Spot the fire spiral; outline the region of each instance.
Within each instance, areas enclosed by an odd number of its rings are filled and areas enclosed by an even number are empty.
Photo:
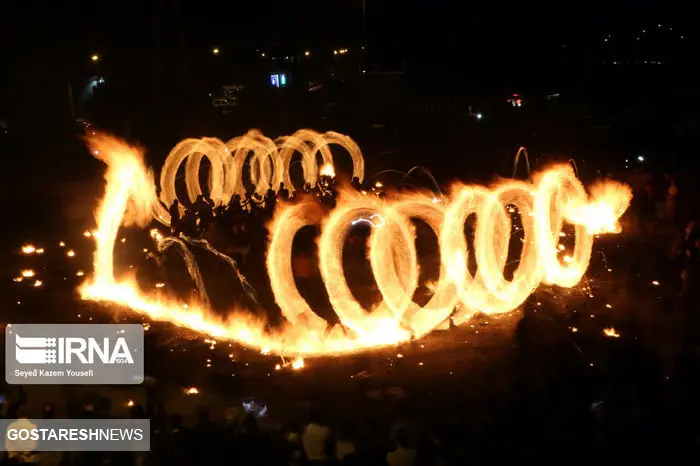
[[[398,193],[387,200],[347,190],[340,193],[336,207],[326,216],[314,201],[279,205],[271,224],[266,266],[273,294],[287,323],[273,332],[238,308],[225,318],[212,314],[204,306],[184,305],[162,296],[150,296],[141,292],[132,278],[116,278],[113,268],[113,248],[121,224],[147,225],[157,202],[152,172],[144,167],[140,151],[103,135],[90,140],[97,156],[108,164],[106,193],[97,212],[98,233],[94,275],[81,287],[82,298],[124,305],[150,317],[271,352],[310,355],[346,352],[396,343],[427,334],[451,317],[458,323],[467,320],[474,312],[501,313],[516,309],[542,283],[570,288],[579,282],[588,267],[595,234],[620,232],[618,220],[632,200],[629,186],[606,180],[586,191],[569,166],[556,166],[540,174],[531,182],[505,181],[491,189],[478,186],[456,185],[445,199],[422,193]],[[292,244],[295,234],[306,225],[320,225],[319,250],[319,269],[340,324],[328,330],[326,322],[314,312],[296,287],[292,267]],[[371,225],[368,257],[383,302],[373,310],[364,309],[353,296],[346,281],[342,259],[343,243],[356,223]],[[412,218],[421,219],[435,232],[440,248],[440,272],[431,298],[422,308],[412,299],[418,286],[419,268]],[[519,263],[510,280],[504,276],[513,227],[524,230]],[[471,215],[476,215],[473,250],[477,265],[475,274],[466,266],[470,247],[464,236],[464,224]],[[565,222],[575,227],[576,239],[572,254],[566,254],[559,243]],[[225,193],[237,180],[227,181],[217,175],[211,178],[228,186],[211,187]],[[261,180],[267,175],[264,156],[259,160]],[[513,224],[514,213],[520,221]]]
[[[246,192],[243,177],[243,168],[247,159],[251,156],[251,182],[255,187],[255,193],[264,194],[270,187],[277,192],[281,182],[293,193],[295,188],[290,176],[290,164],[295,153],[301,154],[301,164],[305,182],[313,186],[317,183],[319,173],[317,159],[317,153],[321,157],[323,166],[332,169],[334,161],[329,145],[339,145],[349,153],[353,163],[353,176],[362,181],[364,177],[364,159],[358,145],[350,137],[331,131],[322,134],[304,128],[289,136],[285,136],[273,141],[254,129],[244,135],[225,142],[215,138],[186,139],[177,144],[167,157],[161,172],[160,185],[161,190],[160,203],[155,204],[155,218],[165,225],[170,225],[170,216],[166,208],[177,198],[175,184],[177,173],[181,165],[185,162],[185,181],[189,200],[193,202],[202,192],[199,175],[202,160],[206,157],[210,163],[209,191],[211,199],[217,203],[228,203],[234,193],[243,196]],[[185,210],[180,203],[181,214]]]

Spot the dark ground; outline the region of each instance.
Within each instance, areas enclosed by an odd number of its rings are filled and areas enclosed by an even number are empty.
[[[415,343],[343,357],[308,358],[303,370],[274,369],[281,360],[219,341],[214,350],[204,337],[164,324],[152,324],[148,332],[147,374],[156,380],[146,394],[117,388],[109,393],[121,408],[127,399],[148,398],[151,406],[160,403],[191,416],[198,404],[210,404],[217,418],[224,408],[252,398],[268,404],[270,421],[298,418],[310,404],[321,406],[331,419],[391,418],[402,399],[408,401],[426,422],[447,425],[457,421],[473,434],[467,442],[474,450],[506,457],[513,453],[497,447],[498,438],[534,439],[552,427],[552,413],[573,411],[611,393],[624,400],[628,389],[645,388],[640,402],[654,407],[668,395],[691,389],[676,363],[684,328],[676,290],[665,273],[669,239],[661,229],[642,237],[626,229],[623,235],[596,241],[588,279],[595,296],[589,299],[578,287],[572,291],[541,289],[527,303],[528,319],[522,320],[522,309],[498,318],[481,316],[460,328],[437,332]],[[297,112],[284,108],[219,115],[200,108],[160,121],[136,121],[131,137],[147,146],[149,163],[158,167],[171,147],[183,136],[232,137],[256,126],[272,137],[304,127],[348,133],[358,141],[368,159],[368,175],[392,168],[404,172],[416,165],[426,165],[443,186],[448,180],[489,181],[497,174],[509,178],[517,146],[527,145],[532,162],[574,158],[584,181],[592,180],[599,169],[625,179],[624,161],[644,148],[614,127],[602,128],[582,117],[565,117],[570,111],[501,116],[476,123],[460,105],[446,109],[385,114],[347,113],[342,106],[318,112]],[[0,289],[3,322],[109,322],[119,318],[138,323],[142,319],[125,310],[79,301],[75,290],[81,279],[74,275],[79,269],[89,273],[92,242],[80,233],[94,226],[91,214],[102,189],[101,168],[73,139],[65,137],[40,166],[22,159],[35,142],[13,143],[16,171],[6,170],[3,179],[11,194],[0,263],[3,279]],[[123,262],[143,266],[142,246],[148,233],[128,230]],[[32,402],[80,396],[90,389],[28,389]],[[693,171],[676,169],[689,213],[693,207]],[[658,142],[647,153],[651,171],[665,172],[666,156],[676,149],[660,152]],[[42,288],[11,281],[22,268],[33,268],[43,283]],[[18,247],[29,242],[46,249],[44,256],[21,256]],[[64,241],[78,253],[74,259],[67,259],[57,242]],[[613,325],[622,337],[606,338],[601,330]],[[200,396],[184,396],[184,387],[198,386]],[[671,397],[664,409],[673,413],[678,399]],[[55,152],[65,157],[65,163],[56,163]],[[417,180],[422,186],[431,186],[426,179]]]

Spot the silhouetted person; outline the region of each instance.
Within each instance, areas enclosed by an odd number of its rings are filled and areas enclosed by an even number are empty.
[[[193,237],[197,235],[197,221],[196,212],[191,208],[186,210],[184,215],[181,219],[179,225],[179,231],[188,236]]]
[[[247,191],[244,196],[244,199],[241,204],[244,210],[250,213],[252,212],[254,200],[253,199],[253,193],[249,191]]]
[[[170,421],[170,433],[168,443],[167,464],[175,466],[192,464],[192,461],[196,454],[195,450],[191,444],[191,437],[189,432],[184,428],[182,416],[179,414],[172,414]]]
[[[354,442],[354,425],[347,423],[342,426],[334,446],[334,456],[336,461],[343,463],[349,463],[356,458],[354,454],[356,449]]]
[[[304,429],[302,437],[302,444],[307,460],[310,465],[317,464],[323,464],[327,459],[327,443],[329,439],[330,431],[329,427],[321,423],[320,414],[316,409],[311,409],[309,414],[308,423]]]
[[[388,466],[414,466],[416,462],[416,457],[417,453],[412,444],[409,432],[405,429],[399,429],[396,433],[395,437],[396,447],[394,451],[387,453],[386,460]]]
[[[288,189],[286,188],[284,183],[282,182],[279,187],[278,193],[278,197],[279,199],[284,201],[288,201],[289,199],[290,194]]]
[[[234,194],[231,198],[228,205],[228,210],[236,214],[240,214],[242,211],[241,196],[238,194]]]
[[[203,230],[207,230],[209,226],[213,220],[213,214],[212,205],[203,198],[205,197],[201,194],[197,196],[196,202],[192,205],[200,221],[200,226]]]
[[[180,220],[180,214],[179,203],[177,199],[175,199],[172,204],[169,208],[169,212],[171,219],[171,230],[174,234],[178,231]]]
[[[266,466],[270,463],[268,460],[271,456],[268,450],[269,442],[265,434],[260,431],[256,419],[252,414],[247,414],[243,421],[242,431],[237,437],[235,442],[236,448],[236,454],[235,459],[236,463],[249,466]]]
[[[223,452],[222,443],[222,432],[218,425],[211,421],[209,409],[205,407],[201,407],[197,409],[198,422],[192,432],[193,447],[197,450],[197,454],[198,463],[205,465],[220,464],[219,460]]]
[[[277,199],[277,195],[273,189],[269,188],[266,193],[265,198],[265,209],[270,216],[273,213],[275,209]]]

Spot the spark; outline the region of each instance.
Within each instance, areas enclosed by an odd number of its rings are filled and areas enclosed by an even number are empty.
[[[81,277],[85,275],[85,272],[81,270],[80,270],[76,272],[76,276]]]
[[[155,286],[157,288],[161,288],[165,286],[165,284],[161,282],[162,283],[156,283]]]
[[[126,405],[129,407],[133,407],[134,405],[134,404],[133,400],[129,400]]]
[[[650,283],[655,286],[659,286],[660,283],[658,282],[660,281],[654,280]]]
[[[292,366],[291,366],[294,370],[298,370],[304,368],[305,366],[304,360],[301,358],[297,358],[292,364]]]
[[[65,242],[61,241],[59,243],[59,247],[64,247],[66,246]]]
[[[71,258],[75,256],[76,255],[74,250],[71,249],[66,252],[66,256]]]
[[[21,271],[21,276],[25,278],[30,278],[34,276],[35,274],[36,273],[32,270],[30,269],[26,269]]]
[[[361,223],[365,223],[373,227],[377,228],[381,227],[385,225],[384,219],[382,218],[380,214],[374,214],[369,217],[369,219],[365,218],[355,219],[357,220],[352,221],[352,226],[357,225]],[[377,223],[374,222],[374,219],[379,219],[379,222]]]
[[[604,329],[603,332],[605,336],[613,338],[618,338],[621,336],[620,335],[613,327],[609,327]]]
[[[199,394],[199,390],[195,387],[188,387],[190,388],[186,388],[184,392],[185,392],[186,395],[190,395],[190,396]]]
[[[41,287],[43,284],[44,283],[40,280],[36,280],[33,285],[35,287]]]

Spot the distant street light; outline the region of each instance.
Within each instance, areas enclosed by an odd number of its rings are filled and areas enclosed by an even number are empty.
[[[217,55],[219,54],[219,50],[218,48],[214,48],[212,51],[213,55]]]
[[[94,53],[91,57],[91,61],[93,62],[97,62],[100,58],[99,55],[95,54]]]

